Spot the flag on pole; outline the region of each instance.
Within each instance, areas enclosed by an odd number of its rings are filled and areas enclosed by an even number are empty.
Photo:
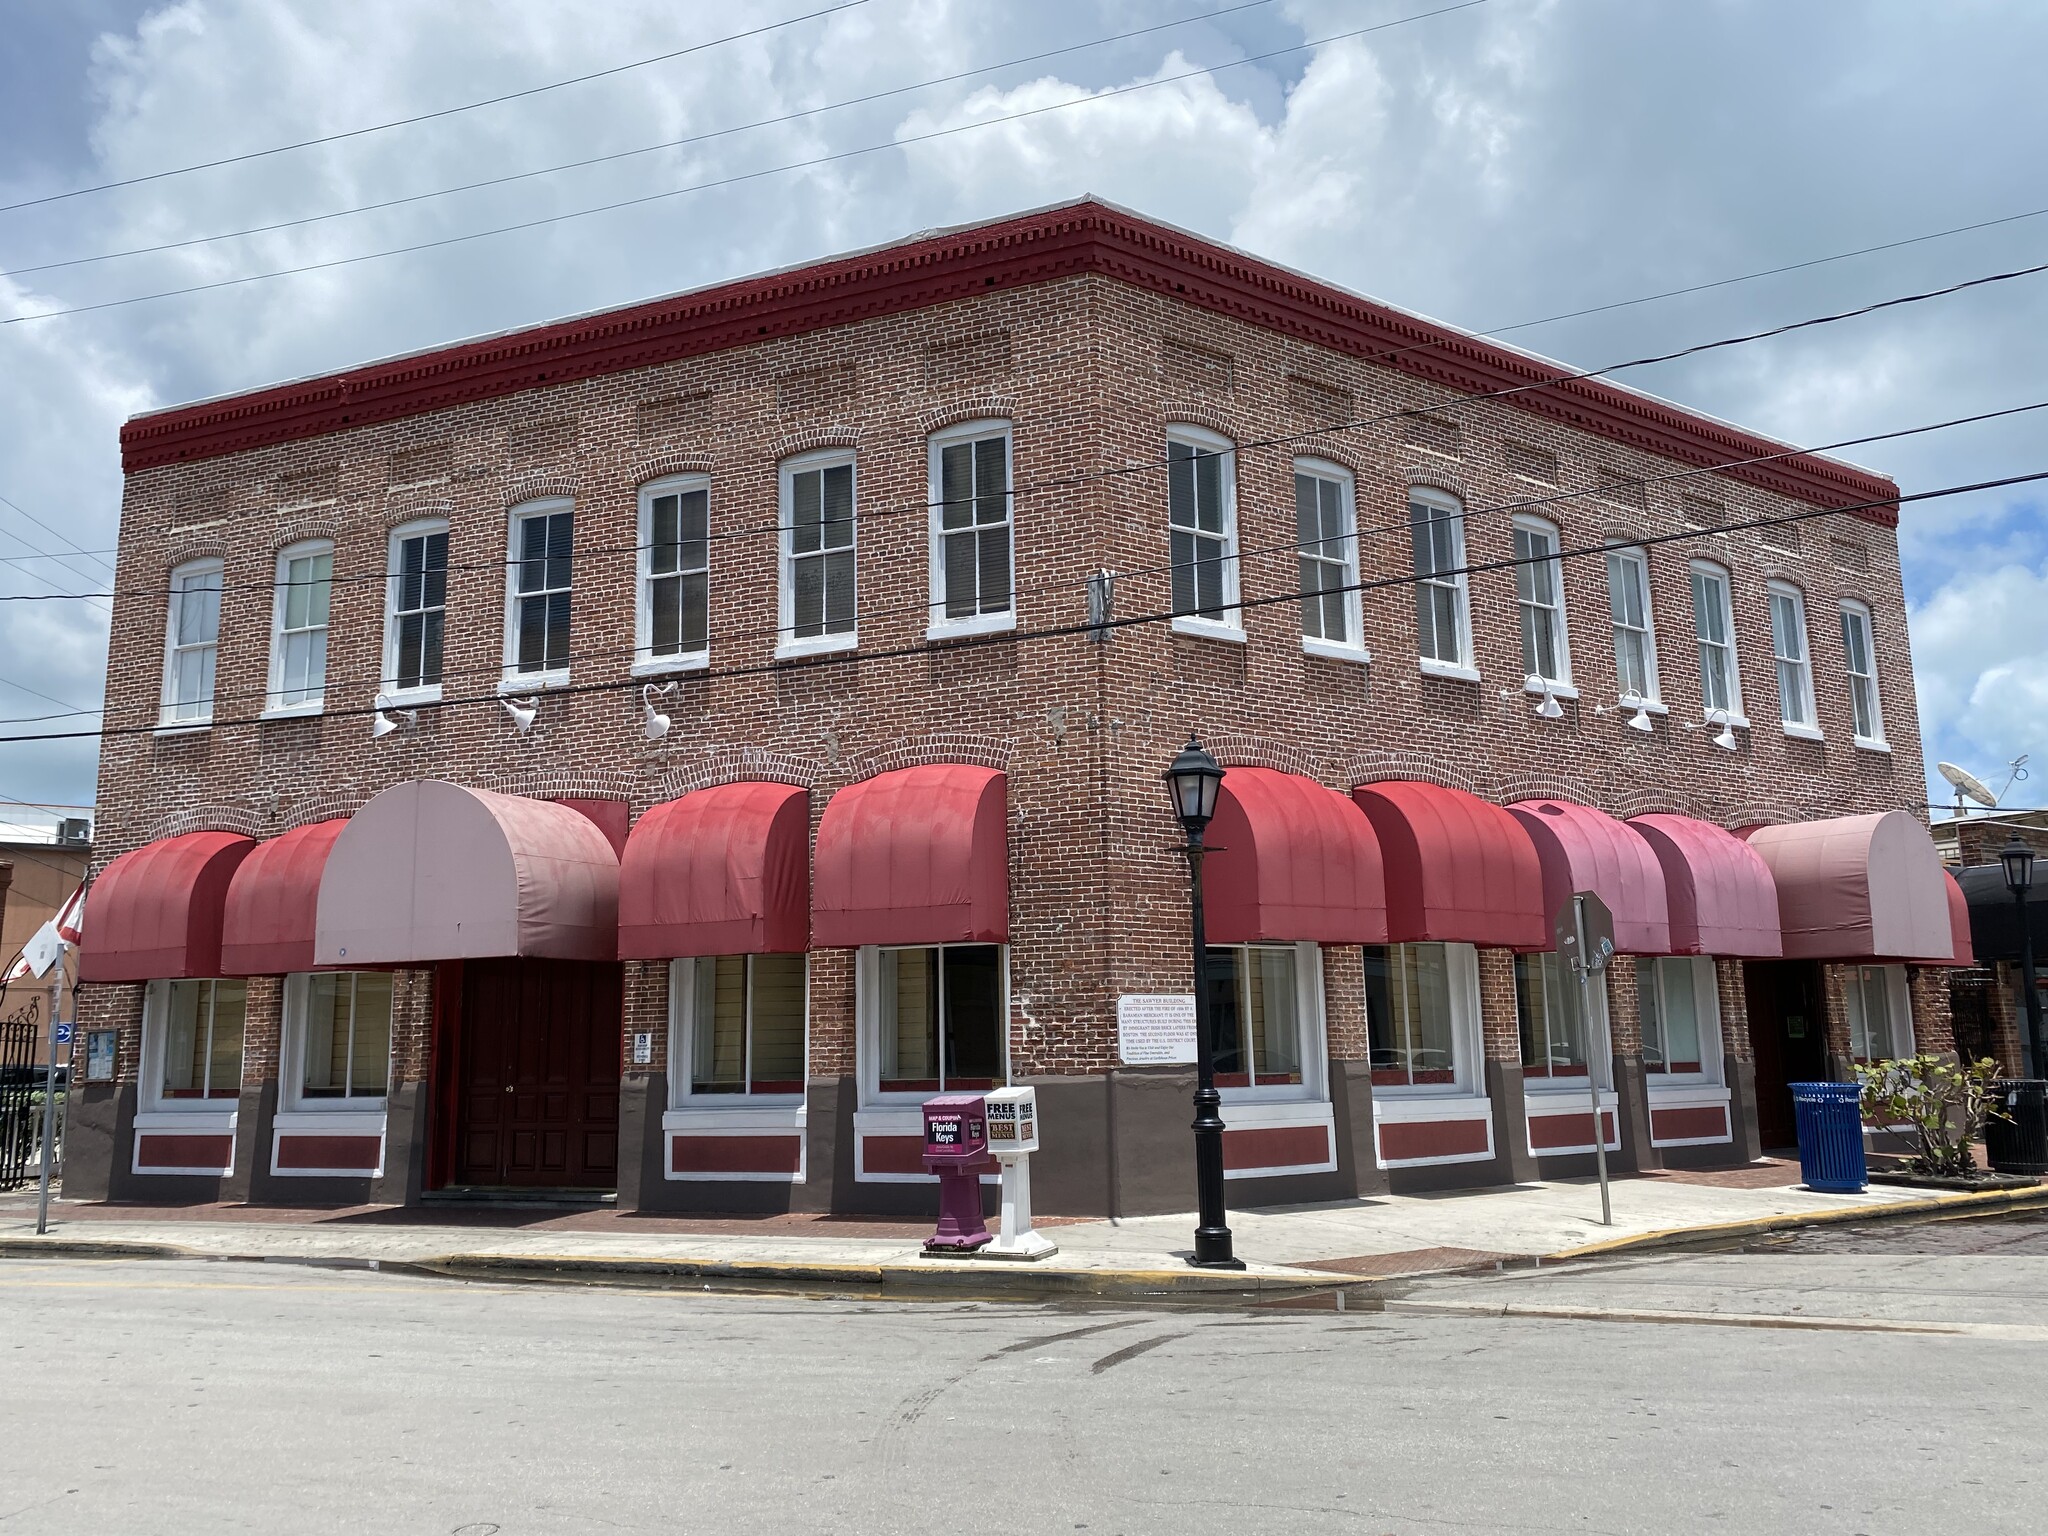
[[[75,948],[81,943],[85,893],[85,887],[82,883],[60,910],[54,919],[57,936],[63,943]]]
[[[29,974],[39,979],[46,976],[63,954],[64,944],[58,935],[56,919],[52,918],[39,928],[23,947],[22,960]]]

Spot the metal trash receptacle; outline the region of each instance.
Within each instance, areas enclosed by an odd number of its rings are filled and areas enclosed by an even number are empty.
[[[1860,1102],[1860,1084],[1823,1082],[1790,1084],[1794,1102],[1801,1168],[1805,1187],[1817,1192],[1849,1193],[1865,1191],[1868,1183]]]
[[[2033,1175],[2048,1174],[2048,1080],[2002,1079],[1993,1084],[1998,1106],[2004,1114],[1988,1119],[1983,1133],[1990,1167],[1996,1172]]]

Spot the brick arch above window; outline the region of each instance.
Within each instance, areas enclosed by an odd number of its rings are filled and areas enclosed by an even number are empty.
[[[862,433],[857,427],[846,425],[818,426],[782,437],[776,452],[778,462],[801,453],[827,448],[858,449]]]
[[[267,818],[254,808],[221,802],[182,807],[160,815],[144,844],[196,832],[214,831],[259,838],[267,834]]]
[[[1411,466],[1399,472],[1398,481],[1409,491],[1421,489],[1455,497],[1463,505],[1472,499],[1470,490],[1464,478],[1432,466]]]
[[[1473,776],[1446,768],[1440,758],[1400,752],[1377,751],[1357,754],[1347,762],[1343,778],[1352,787],[1385,781],[1408,780],[1430,783],[1490,798],[1483,783]]]
[[[1786,808],[1780,803],[1755,803],[1738,804],[1713,819],[1735,833],[1745,828],[1790,824],[1806,819],[1799,810]]]
[[[273,534],[272,553],[280,552],[291,545],[316,540],[335,542],[338,537],[338,522],[331,516],[290,518],[279,523]]]
[[[1646,814],[1669,814],[1699,818],[1699,805],[1695,798],[1661,786],[1639,786],[1622,791],[1614,797],[1611,814],[1623,820]]]
[[[1553,799],[1572,804],[1594,805],[1595,797],[1586,782],[1577,776],[1541,771],[1533,771],[1502,776],[1494,785],[1494,797],[1503,804],[1532,799]]]
[[[475,780],[473,787],[500,794],[535,799],[607,799],[632,803],[638,785],[635,776],[625,771],[578,772],[556,769],[533,768],[488,775]]]
[[[897,769],[946,763],[968,764],[1008,772],[1014,757],[1015,739],[967,733],[935,733],[902,739],[843,759],[841,784],[856,783]]]
[[[562,475],[533,475],[519,479],[508,488],[503,504],[507,512],[525,502],[552,497],[576,498],[579,493],[577,482],[573,477]]]
[[[1321,764],[1314,754],[1284,742],[1242,733],[1223,732],[1204,738],[1203,744],[1223,767],[1261,767],[1319,781]]]
[[[452,520],[457,510],[454,502],[444,499],[406,501],[387,506],[382,517],[382,527],[387,531],[411,522],[435,518]]]
[[[1216,433],[1236,443],[1241,435],[1240,427],[1211,408],[1201,404],[1184,402],[1169,402],[1161,405],[1160,416],[1163,431],[1178,426],[1194,426]]]
[[[1292,459],[1320,459],[1341,467],[1362,482],[1374,473],[1374,467],[1369,459],[1358,452],[1356,445],[1321,436],[1297,438],[1287,444]]]
[[[661,803],[697,790],[738,782],[774,782],[811,790],[820,778],[820,765],[813,760],[748,745],[728,745],[694,750],[687,759],[665,764],[650,803]]]
[[[333,819],[351,817],[372,797],[367,791],[344,795],[320,796],[297,805],[277,819],[277,831],[281,833]]]
[[[929,410],[920,421],[918,431],[925,436],[960,423],[978,420],[1010,420],[1016,415],[1016,402],[1012,396],[989,395],[971,399],[957,399]]]
[[[228,547],[224,541],[206,540],[177,546],[166,558],[163,568],[166,578],[182,567],[204,560],[215,560],[227,564],[229,557]]]
[[[627,473],[627,481],[636,488],[666,476],[685,474],[711,474],[714,469],[714,460],[710,455],[699,452],[668,452],[651,457],[633,466]]]

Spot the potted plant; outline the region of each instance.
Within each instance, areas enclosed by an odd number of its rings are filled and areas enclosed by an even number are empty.
[[[1993,1184],[2030,1184],[2037,1181],[1990,1174],[1977,1165],[1971,1149],[1991,1117],[2005,1117],[1992,1084],[1999,1075],[1998,1063],[1988,1058],[1962,1064],[1934,1054],[1924,1054],[1857,1065],[1854,1070],[1861,1089],[1861,1111],[1866,1124],[1887,1129],[1908,1126],[1917,1139],[1917,1149],[1898,1174],[1872,1173],[1873,1181],[1977,1187]]]

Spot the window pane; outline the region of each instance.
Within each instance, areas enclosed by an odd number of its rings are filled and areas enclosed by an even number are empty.
[[[1639,958],[1634,962],[1638,993],[1638,1004],[1643,1063],[1647,1072],[1662,1072],[1668,1070],[1662,1009],[1659,993],[1657,960]]]
[[[1253,1010],[1253,1076],[1256,1084],[1300,1083],[1302,1026],[1295,954],[1287,949],[1263,948],[1252,951],[1254,962],[1251,972]]]
[[[1008,439],[999,436],[980,440],[975,445],[975,520],[982,525],[1007,521],[1009,514],[1008,489]]]
[[[695,1093],[743,1093],[746,1088],[746,1000],[747,956],[725,956],[697,959],[691,1090]]]
[[[1693,962],[1683,959],[1667,959],[1658,962],[1664,1025],[1665,1070],[1674,1073],[1699,1073],[1704,1070],[1700,1024],[1695,986],[1696,974]]]
[[[1170,534],[1170,558],[1172,566],[1172,610],[1177,614],[1194,612],[1195,607],[1195,574],[1194,567],[1196,542],[1194,535],[1176,530]]]
[[[197,980],[178,980],[170,983],[166,1014],[161,1093],[166,1098],[200,1097],[204,1090],[206,1024],[211,983]]]
[[[680,495],[677,566],[686,571],[704,570],[708,568],[708,489],[698,489]]]
[[[421,602],[423,606],[440,607],[445,603],[445,597],[448,537],[447,532],[437,532],[426,537],[423,559],[424,578],[422,583]]]
[[[206,1096],[210,1099],[237,1099],[241,1086],[246,988],[242,980],[221,980],[207,983],[213,990],[213,1003],[210,1047],[208,1051]]]
[[[885,950],[880,954],[882,1012],[880,1090],[934,1092],[939,1090],[937,1063],[937,985],[938,951],[934,949]]]
[[[220,571],[189,574],[181,580],[177,610],[176,644],[211,644],[217,639],[222,579]]]
[[[840,465],[822,470],[823,522],[821,535],[826,548],[849,548],[853,542],[853,469],[851,465]]]
[[[318,973],[309,978],[306,989],[306,1017],[303,1026],[301,1092],[305,1098],[339,1098],[347,1095],[349,1055],[348,973]]]
[[[1000,952],[996,946],[958,946],[943,951],[945,1066],[945,1088],[949,1090],[994,1086],[1003,1076],[1003,1059]]]
[[[1624,697],[1645,699],[1649,697],[1644,636],[1638,632],[1620,629],[1616,636],[1617,667],[1619,690]]]
[[[983,528],[979,535],[978,581],[979,611],[984,614],[1006,612],[1010,606],[1010,534],[1007,524],[992,528]]]
[[[1450,996],[1448,950],[1442,943],[1398,945],[1382,951],[1367,950],[1368,1020],[1373,1081],[1384,1086],[1450,1085],[1456,1082],[1456,1066]]]
[[[444,617],[443,611],[437,610],[422,615],[423,625],[417,683],[437,685],[443,681],[442,644]]]
[[[352,1097],[381,1097],[386,1094],[389,1076],[392,1017],[392,978],[389,972],[356,973],[352,1037],[349,1051],[348,1090]]]
[[[1576,1077],[1585,1075],[1585,1058],[1575,1009],[1568,1007],[1564,994],[1564,969],[1554,953],[1517,955],[1515,969],[1522,1036],[1525,1074],[1532,1077]]]
[[[1224,530],[1221,480],[1222,454],[1202,450],[1194,461],[1196,483],[1198,524],[1203,531],[1221,534]]]
[[[546,579],[549,589],[566,589],[572,584],[571,563],[573,536],[573,513],[561,512],[546,517],[547,543]]]
[[[825,568],[825,629],[831,633],[852,633],[855,627],[855,559],[852,550],[842,550],[819,557]]]
[[[813,556],[794,561],[792,569],[792,610],[794,634],[798,637],[815,636],[824,633],[824,580],[823,557]]]
[[[1196,607],[1198,612],[1207,617],[1222,617],[1224,606],[1224,561],[1221,557],[1224,545],[1218,540],[1198,538],[1195,574]]]
[[[547,600],[546,662],[549,668],[567,667],[570,657],[570,612],[571,596],[567,591],[551,593]]]
[[[647,568],[650,574],[665,574],[677,570],[678,554],[680,503],[677,495],[664,495],[653,498],[650,507],[650,531]]]
[[[815,551],[821,547],[822,489],[822,471],[810,470],[792,476],[792,550],[796,553]]]
[[[1194,460],[1195,450],[1188,444],[1171,441],[1168,445],[1170,524],[1177,528],[1194,528],[1197,524]]]
[[[972,490],[973,470],[973,445],[966,443],[949,444],[941,450],[941,527],[947,529],[965,528],[973,522]]]
[[[679,648],[684,651],[702,651],[708,646],[708,573],[696,572],[679,578],[680,612],[678,624]]]
[[[547,618],[546,597],[529,597],[518,600],[518,671],[537,672],[545,669]]]
[[[1245,1004],[1241,949],[1211,946],[1207,951],[1206,968],[1209,987],[1212,1031],[1214,1036],[1216,1080],[1220,1086],[1247,1086],[1250,1080],[1244,1049],[1243,1011]]]
[[[665,577],[649,582],[650,614],[650,647],[652,654],[658,657],[677,654],[681,648],[680,629],[681,577]]]
[[[547,518],[540,516],[524,518],[520,524],[520,538],[518,590],[524,592],[545,590],[546,583]]]
[[[797,1093],[803,1091],[805,1035],[805,956],[800,953],[752,956],[751,1041],[750,1091],[756,1093]]]
[[[945,534],[942,541],[942,559],[946,615],[953,618],[973,616],[977,612],[976,591],[976,532],[969,530]]]

